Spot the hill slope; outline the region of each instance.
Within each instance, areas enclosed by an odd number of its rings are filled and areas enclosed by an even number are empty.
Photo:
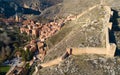
[[[48,54],[46,56],[46,60],[53,59],[57,57],[62,55],[66,50],[66,48],[73,47],[77,48],[82,47],[105,47],[105,35],[103,33],[102,29],[104,29],[104,21],[101,19],[104,19],[105,12],[104,9],[101,9],[103,8],[98,6],[94,5],[97,6],[89,11],[90,8],[86,9],[83,13],[80,13],[84,15],[79,16],[81,17],[75,20],[71,21],[64,26],[61,31],[60,31],[56,34],[47,40],[47,43],[50,49],[48,50]],[[93,5],[92,7],[94,7]],[[87,13],[84,13],[85,12]]]

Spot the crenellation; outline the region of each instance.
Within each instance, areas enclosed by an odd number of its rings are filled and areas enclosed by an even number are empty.
[[[108,27],[111,31],[112,27],[112,22],[108,23]]]

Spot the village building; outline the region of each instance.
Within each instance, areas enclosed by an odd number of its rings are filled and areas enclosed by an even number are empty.
[[[22,56],[20,55],[22,55],[20,51],[17,51],[15,54],[15,56],[18,58]]]
[[[32,29],[32,36],[38,37],[39,35],[39,30],[37,29]]]
[[[30,50],[28,51],[35,52],[37,49],[36,44],[29,44],[25,46],[24,49],[25,51]]]
[[[42,42],[37,42],[38,49],[40,49],[44,47],[44,43]]]

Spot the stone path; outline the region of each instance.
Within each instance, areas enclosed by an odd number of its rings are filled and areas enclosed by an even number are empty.
[[[47,67],[52,66],[58,64],[62,61],[62,58],[60,57],[58,58],[53,60],[46,63],[41,64],[42,67]]]

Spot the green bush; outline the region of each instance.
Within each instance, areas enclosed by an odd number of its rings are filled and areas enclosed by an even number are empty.
[[[10,67],[11,66],[0,66],[0,75],[4,75],[9,71]]]

